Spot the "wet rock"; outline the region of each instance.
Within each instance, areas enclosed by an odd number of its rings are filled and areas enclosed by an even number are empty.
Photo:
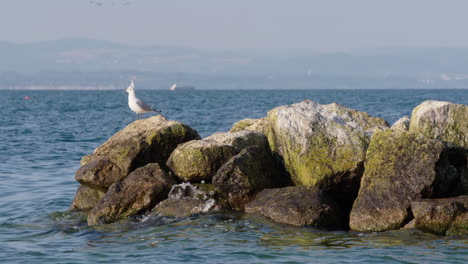
[[[436,101],[430,100],[422,103],[413,110],[410,125],[409,131],[422,134],[430,138],[439,139],[459,147],[468,148],[468,105],[457,104],[448,102]]]
[[[98,190],[82,185],[80,185],[77,191],[74,199],[70,208],[72,210],[87,211],[92,209],[102,198],[105,194],[105,192]]]
[[[445,162],[439,163],[440,158],[447,149],[440,141],[405,131],[384,130],[374,134],[367,152],[367,156],[365,164],[365,171],[361,181],[361,185],[358,196],[354,203],[350,216],[350,229],[358,231],[382,231],[400,228],[411,219],[410,205],[412,200],[423,198],[433,197],[439,189],[437,185],[448,185],[452,183],[444,181],[454,180],[450,177],[442,178],[441,173],[450,172],[450,165]]]
[[[232,157],[237,154],[237,149],[231,145],[218,143],[213,141],[199,140],[195,140],[179,145],[170,156],[167,162],[167,166],[176,174],[176,176],[185,181],[196,182],[204,181],[211,182],[212,177],[223,164]]]
[[[213,178],[213,184],[218,191],[225,196],[232,209],[239,210],[243,210],[246,203],[252,200],[256,193],[266,188],[281,187],[289,183],[289,179],[284,169],[273,156],[271,152],[268,148],[261,148],[256,146],[252,146],[244,149],[238,154],[225,163],[218,171]]]
[[[152,210],[152,214],[158,214],[164,216],[175,217],[179,218],[182,217],[186,217],[202,213],[215,212],[220,211],[223,207],[224,203],[218,197],[212,184],[199,184],[181,183],[183,184],[174,185],[166,200],[161,202]]]
[[[255,199],[245,206],[245,211],[249,213],[257,213],[269,218],[277,222],[298,226],[308,226],[331,229],[339,229],[346,225],[344,218],[337,204],[332,200],[322,191],[314,187],[299,186],[274,189],[266,189],[257,194]]]
[[[451,236],[468,236],[468,212],[465,211],[465,212],[458,215],[454,220],[449,228],[446,233],[446,235]],[[467,208],[466,205],[465,208]]]
[[[411,118],[408,116],[404,116],[395,122],[391,127],[392,130],[399,131],[408,131],[409,129],[410,122]]]
[[[245,130],[258,132],[267,135],[269,130],[269,124],[267,119],[266,118],[262,118],[260,119],[245,119],[237,122],[233,124],[232,129],[231,127],[230,132],[236,132]]]
[[[150,210],[159,202],[166,199],[171,188],[176,182],[174,178],[160,167],[158,163],[151,163],[135,170],[131,173],[124,180],[117,182],[110,186],[109,190],[94,208],[89,212],[87,220],[89,225],[93,225],[114,222],[129,216],[139,214]]]
[[[411,202],[411,209],[415,218],[415,228],[438,235],[445,235],[450,228],[449,235],[468,235],[468,222],[464,222],[464,225],[461,220],[466,219],[466,215],[468,212],[468,196],[458,196],[460,197],[455,197],[440,199],[420,199]],[[455,221],[455,219],[460,216],[460,218]]]
[[[337,104],[322,105],[308,100],[297,104],[278,107],[268,112],[267,118],[271,129],[268,138],[273,151],[277,152],[284,160],[285,165],[295,184],[299,185],[314,186],[322,188],[330,188],[334,185],[341,183],[343,179],[351,179],[358,182],[361,174],[352,175],[353,172],[360,172],[359,167],[362,166],[369,140],[365,133],[376,127],[388,126],[383,119],[371,117],[366,113],[353,110]]]
[[[252,146],[257,146],[264,149],[269,148],[268,140],[265,135],[254,131],[243,130],[236,132],[227,132],[223,133],[219,132],[212,135],[204,139],[208,141],[211,140],[223,144],[227,144],[236,147],[239,151],[247,147]]]

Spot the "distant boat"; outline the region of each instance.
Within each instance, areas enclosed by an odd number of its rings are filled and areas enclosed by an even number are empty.
[[[186,86],[178,86],[175,84],[174,84],[168,89],[172,91],[179,90],[195,90],[195,87],[193,86],[188,85]]]

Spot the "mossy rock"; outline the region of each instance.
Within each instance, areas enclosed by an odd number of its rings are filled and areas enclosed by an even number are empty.
[[[105,190],[112,184],[123,179],[131,172],[137,168],[145,165],[149,163],[158,163],[164,167],[167,159],[171,153],[178,145],[187,141],[200,138],[197,132],[188,126],[179,122],[169,121],[160,115],[145,119],[137,120],[118,132],[96,149],[92,155],[85,156],[82,160],[82,166],[77,172],[75,176],[76,180],[82,184],[98,189]]]
[[[449,235],[462,235],[467,232],[467,222],[463,223],[462,218],[466,220],[466,216],[461,216],[468,213],[468,196],[461,196],[457,197],[453,197],[440,199],[422,199],[411,202],[411,209],[415,218],[415,228],[438,235],[445,235],[446,233]],[[459,215],[460,219],[456,220]]]
[[[409,131],[422,134],[430,138],[439,139],[443,141],[459,147],[468,148],[468,105],[457,104],[448,102],[436,101],[430,100],[422,103],[413,109]]]
[[[450,165],[444,162],[438,163],[447,147],[439,141],[405,131],[398,131],[386,130],[377,132],[373,135],[367,153],[366,161],[364,165],[365,171],[361,181],[361,186],[350,215],[350,229],[358,231],[382,231],[401,228],[411,218],[410,203],[416,199],[432,197],[436,192],[437,184],[451,184],[445,181],[439,172],[445,172]]]
[[[468,214],[467,210],[456,217],[449,228],[446,233],[447,236],[458,236],[467,237],[468,235]]]
[[[176,176],[185,181],[195,182],[199,182],[203,181],[210,182],[214,175],[221,166],[238,152],[237,148],[231,145],[218,143],[213,141],[203,140],[193,140],[178,146],[171,154],[167,162],[167,166],[174,172]]]
[[[357,178],[358,182],[360,175],[349,175],[361,165],[364,160],[369,140],[365,132],[380,126],[386,126],[385,120],[378,118],[371,117],[366,113],[353,110],[336,104],[322,105],[308,100],[303,102],[291,105],[278,107],[268,112],[267,118],[270,128],[268,135],[271,148],[283,158],[286,167],[296,185],[315,186],[321,188],[332,188],[332,186],[341,182],[343,178]]]
[[[165,171],[156,163],[151,163],[137,169],[128,175],[124,180],[117,182],[110,186],[109,190],[104,196],[89,213],[87,219],[88,225],[95,225],[115,222],[126,217],[143,213],[150,210],[158,203],[166,198],[171,188],[176,182],[174,178],[169,173]]]

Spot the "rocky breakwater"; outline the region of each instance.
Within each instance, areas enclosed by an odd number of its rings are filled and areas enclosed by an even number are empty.
[[[281,223],[330,229],[350,229],[360,231],[382,231],[401,228],[411,221],[413,227],[439,234],[466,234],[466,205],[457,198],[446,198],[467,194],[468,179],[467,154],[468,106],[442,102],[428,101],[415,108],[411,117],[404,117],[390,128],[385,120],[336,104],[323,105],[309,100],[273,109],[263,118],[242,120],[234,124],[229,132],[216,133],[202,140],[191,127],[158,116],[134,122],[112,137],[92,154],[84,157],[75,178],[81,183],[71,208],[88,212],[88,224],[92,225],[117,221],[128,216],[144,214],[184,217],[194,214],[230,210],[259,214]],[[451,210],[451,218],[436,217],[437,213],[431,213],[441,204]],[[430,204],[433,198],[457,199],[453,203],[434,200],[435,206],[422,206],[420,201]]]

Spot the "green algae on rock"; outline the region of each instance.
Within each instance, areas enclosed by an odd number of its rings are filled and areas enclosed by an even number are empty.
[[[423,231],[439,235],[468,235],[468,222],[462,223],[462,219],[466,220],[466,216],[462,216],[468,214],[468,195],[462,196],[439,199],[420,199],[411,202],[411,209],[414,215],[415,219],[414,227]]]
[[[132,171],[137,168],[153,162],[159,163],[161,166],[165,166],[165,162],[173,150],[179,144],[194,139],[200,138],[197,132],[188,126],[179,122],[166,120],[163,116],[159,115],[149,118],[135,121],[109,138],[106,142],[97,148],[92,155],[85,156],[82,161],[82,168],[78,170],[75,176],[79,183],[104,190],[106,190],[112,184],[123,179]]]
[[[212,178],[219,168],[228,160],[238,153],[237,148],[231,145],[218,143],[213,141],[205,140],[193,140],[180,145],[174,150],[167,161],[167,166],[174,172],[176,176],[185,181],[198,182],[202,181],[202,180],[210,182]]]
[[[87,219],[88,225],[95,225],[105,223],[111,223],[127,217],[151,210],[155,205],[166,198],[171,188],[176,182],[174,178],[160,167],[158,163],[150,163],[133,171],[125,179],[113,184],[104,196],[89,213]]]
[[[358,231],[382,231],[400,228],[411,218],[410,203],[415,199],[432,197],[435,192],[437,184],[451,184],[442,181],[438,173],[447,171],[447,163],[438,164],[442,153],[448,148],[439,141],[405,131],[398,131],[386,130],[375,133],[372,137],[367,153],[364,174],[362,178],[358,196],[354,203],[350,216],[350,229]]]
[[[436,101],[430,100],[422,103],[413,109],[409,131],[422,134],[430,138],[439,139],[459,147],[468,148],[468,105],[457,104],[448,102]]]
[[[284,160],[285,165],[295,184],[328,188],[332,185],[341,181],[343,177],[352,178],[358,178],[362,175],[348,175],[359,167],[364,159],[369,140],[365,133],[379,127],[388,127],[384,119],[371,117],[367,114],[335,104],[321,105],[312,101],[307,100],[300,103],[278,107],[268,112],[267,118],[270,127],[268,137],[272,150],[278,153]]]

